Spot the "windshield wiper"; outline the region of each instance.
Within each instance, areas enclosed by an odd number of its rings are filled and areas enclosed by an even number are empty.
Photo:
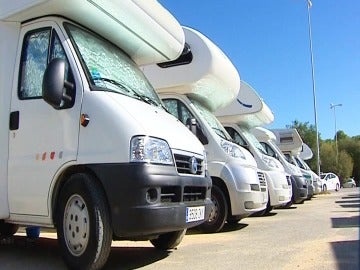
[[[220,129],[215,127],[212,127],[213,130],[215,130],[216,134],[222,138],[226,140],[229,140],[226,136],[224,132]]]
[[[94,83],[96,81],[101,81],[109,83],[113,85],[114,85],[122,90],[123,90],[128,93],[130,92],[128,88],[122,83],[115,80],[103,77],[95,77],[97,78],[93,78]]]
[[[124,90],[128,93],[130,93],[135,97],[143,101],[148,104],[157,106],[158,107],[160,106],[164,108],[164,106],[160,103],[159,103],[145,95],[140,94],[135,90],[129,87],[125,84],[112,79],[101,77],[95,79],[93,80],[98,80],[107,82],[112,84]]]

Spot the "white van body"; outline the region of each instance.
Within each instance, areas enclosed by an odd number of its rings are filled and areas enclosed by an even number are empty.
[[[320,176],[319,176],[313,171],[310,168],[306,162],[306,160],[313,158],[313,154],[312,150],[307,144],[303,143],[302,149],[298,156],[298,157],[300,161],[302,167],[303,166],[305,170],[309,171],[311,173],[314,187],[314,194],[318,194],[322,192],[323,190],[323,182]]]
[[[271,131],[275,134],[276,138],[276,142],[281,150],[289,160],[295,165],[299,167],[308,183],[308,197],[309,199],[313,196],[315,187],[314,186],[314,182],[315,178],[311,170],[305,169],[297,159],[299,155],[303,148],[303,143],[302,139],[300,135],[296,129],[272,129]]]
[[[0,131],[0,237],[6,237],[16,232],[16,225],[56,227],[60,245],[67,265],[74,269],[101,268],[106,262],[113,239],[151,240],[154,246],[163,249],[173,248],[180,243],[186,229],[201,224],[209,215],[212,204],[210,199],[211,179],[206,174],[206,160],[204,147],[191,132],[161,107],[161,101],[137,65],[173,60],[181,54],[184,44],[184,33],[177,21],[156,1],[136,1],[34,0],[10,1],[0,0],[0,115],[2,127]]]
[[[283,165],[284,169],[287,173],[291,175],[292,188],[292,203],[302,203],[307,198],[308,192],[307,184],[303,175],[301,171],[298,167],[293,164],[289,162],[277,145],[276,142],[276,137],[274,133],[267,129],[260,127],[256,127],[251,130],[252,134],[256,137],[268,154],[269,155],[279,160],[282,165]]]
[[[163,65],[151,65],[143,67],[144,72],[160,95],[170,113],[177,116],[185,125],[189,119],[196,119],[197,126],[193,127],[199,138],[205,146],[208,162],[208,169],[213,181],[212,198],[216,201],[218,196],[224,198],[225,207],[221,202],[209,220],[201,225],[203,231],[213,232],[221,230],[225,220],[229,222],[235,222],[251,214],[265,209],[268,199],[266,184],[263,173],[257,167],[256,162],[250,153],[245,149],[231,142],[231,138],[214,115],[214,111],[228,104],[236,97],[239,90],[240,80],[237,70],[223,52],[212,42],[198,31],[184,27],[185,38],[189,51],[176,61]]]
[[[236,143],[246,148],[251,152],[255,159],[259,168],[264,172],[266,177],[269,195],[268,212],[273,207],[284,206],[291,202],[292,190],[290,175],[285,172],[284,168],[278,160],[268,155],[254,135],[250,132],[251,128],[258,126],[262,126],[273,122],[274,116],[267,104],[262,99],[258,94],[255,89],[245,82],[241,80],[240,90],[236,99],[229,105],[216,111],[215,114]]]

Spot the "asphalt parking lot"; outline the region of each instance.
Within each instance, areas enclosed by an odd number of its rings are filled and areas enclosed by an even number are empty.
[[[301,204],[294,205],[289,209],[275,209],[268,216],[245,218],[236,225],[226,225],[223,232],[215,234],[201,234],[195,230],[190,230],[176,250],[165,252],[156,250],[149,242],[131,242],[125,241],[113,242],[111,253],[105,269],[173,269],[273,269],[323,269],[356,270],[360,269],[359,229],[360,193],[359,188],[347,188],[330,194],[316,195],[313,199]],[[27,240],[22,232],[18,233],[11,242],[4,242],[0,244],[0,269],[65,269],[57,244],[55,233],[42,231],[40,238],[33,242]]]

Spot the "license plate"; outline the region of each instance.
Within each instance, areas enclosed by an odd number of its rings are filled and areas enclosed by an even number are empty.
[[[187,207],[186,210],[186,223],[202,220],[204,220],[205,212],[205,206],[201,206],[197,207]]]

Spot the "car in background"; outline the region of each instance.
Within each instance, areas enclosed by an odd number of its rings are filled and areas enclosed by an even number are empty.
[[[352,188],[356,187],[356,184],[354,179],[353,178],[349,178],[344,181],[342,186],[345,188]]]
[[[322,173],[321,172],[320,177],[322,181],[322,189],[324,192],[333,190],[338,191],[340,188],[340,183],[339,179],[337,175],[331,172],[327,172],[329,173]]]

